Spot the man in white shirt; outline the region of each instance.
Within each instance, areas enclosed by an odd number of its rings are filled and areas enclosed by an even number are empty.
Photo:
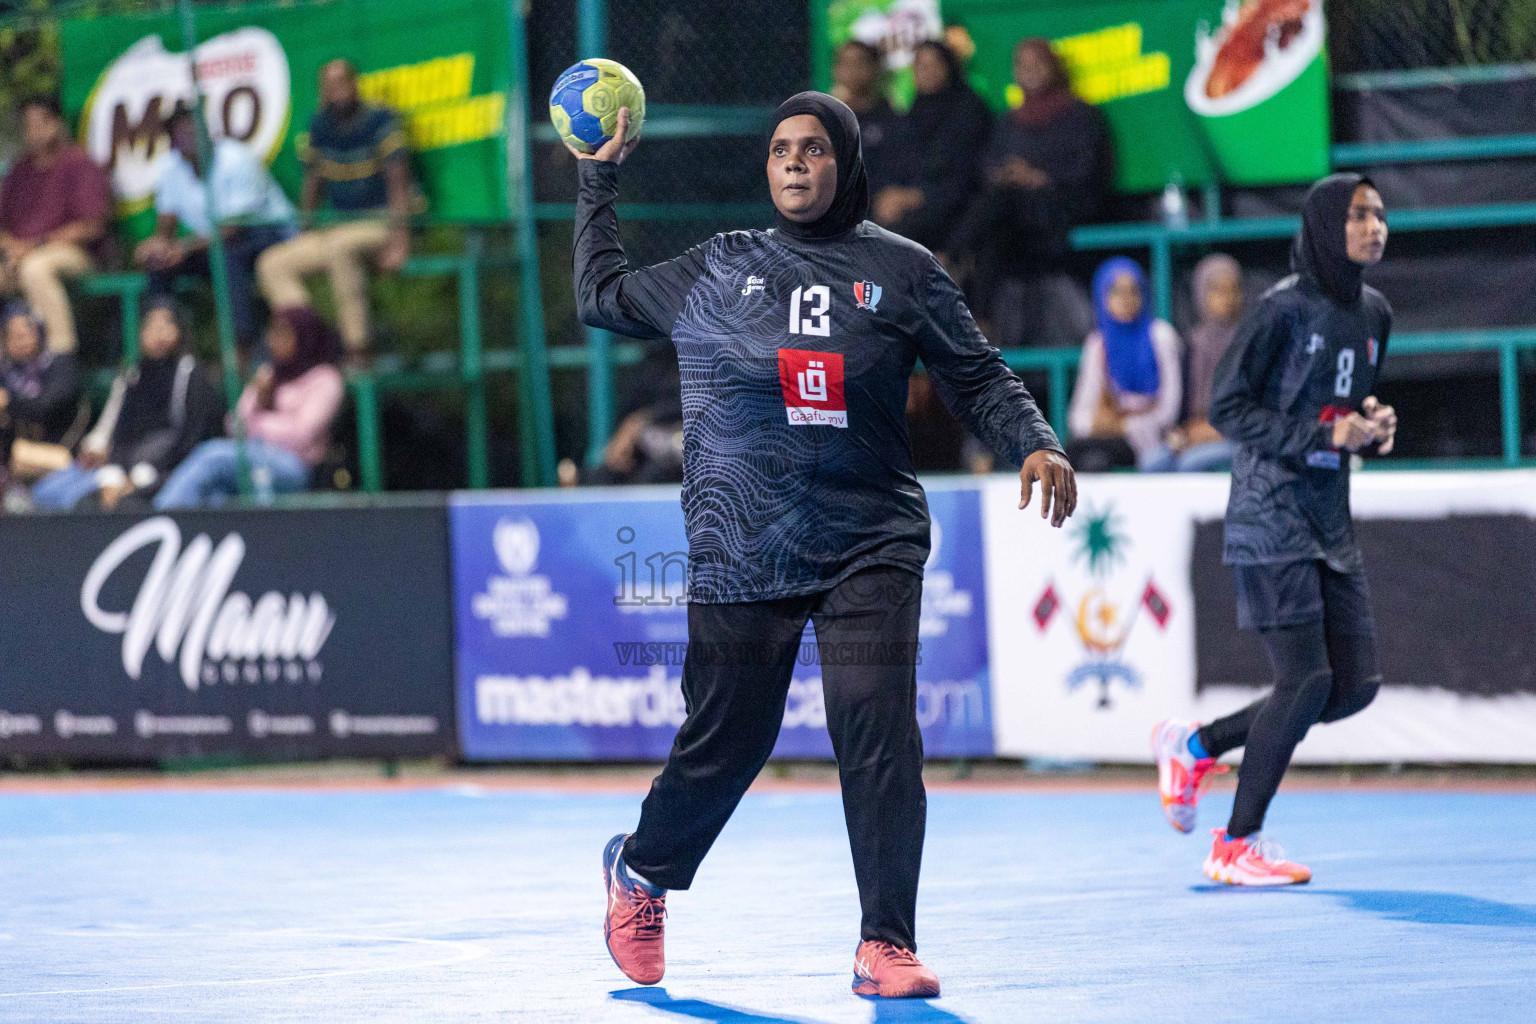
[[[235,139],[216,140],[210,174],[215,209],[210,210],[197,144],[195,122],[190,112],[183,109],[173,114],[167,125],[172,151],[156,190],[157,224],[155,234],[138,244],[134,260],[150,272],[149,293],[168,294],[177,275],[209,276],[208,245],[217,219],[227,256],[229,290],[236,337],[242,349],[247,349],[259,335],[255,307],[254,266],[263,250],[296,234],[295,210],[260,158]]]

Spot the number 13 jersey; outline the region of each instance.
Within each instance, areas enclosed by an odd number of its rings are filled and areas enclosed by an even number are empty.
[[[689,543],[689,600],[710,603],[765,600],[821,591],[871,564],[896,565],[920,574],[929,550],[927,502],[914,473],[905,415],[908,380],[919,357],[946,404],[972,432],[1016,466],[1037,449],[1061,450],[1059,442],[1024,385],[977,329],[957,287],[926,249],[866,221],[834,239],[802,240],[768,230],[721,233],[672,261],[631,272],[619,243],[614,205],[618,170],[612,163],[580,160],[574,247],[575,291],[583,322],[635,337],[670,336],[678,352],[684,424],[683,507]]]

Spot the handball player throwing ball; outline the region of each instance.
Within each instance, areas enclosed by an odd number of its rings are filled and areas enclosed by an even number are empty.
[[[1175,829],[1191,832],[1202,783],[1225,751],[1245,747],[1232,814],[1227,829],[1218,829],[1203,871],[1215,881],[1240,885],[1284,885],[1310,881],[1310,869],[1285,860],[1276,846],[1258,837],[1264,818],[1297,745],[1314,723],[1338,721],[1367,707],[1380,686],[1373,616],[1349,505],[1350,455],[1370,447],[1385,455],[1393,447],[1397,416],[1372,395],[1390,333],[1391,307],[1381,293],[1362,283],[1362,269],[1381,260],[1388,232],[1382,199],[1368,178],[1339,173],[1314,184],[1303,203],[1302,226],[1291,251],[1294,274],[1274,286],[1244,322],[1216,370],[1210,417],[1213,426],[1240,446],[1233,461],[1223,559],[1234,567],[1239,627],[1260,632],[1272,665],[1276,685],[1267,697],[1206,725],[1165,720],[1153,731],[1163,809]]]
[[[850,108],[824,93],[804,92],[778,107],[767,143],[767,178],[777,217],[774,230],[722,233],[669,262],[631,271],[621,248],[614,205],[620,163],[632,148],[625,110],[612,139],[580,162],[574,238],[575,293],[584,323],[641,338],[671,337],[679,357],[684,421],[683,507],[689,544],[689,646],[681,680],[688,714],[631,834],[615,836],[603,853],[608,899],[605,935],[612,958],[632,981],[654,985],[664,974],[663,929],[666,890],[689,888],[699,865],[775,745],[803,629],[814,621],[821,657],[827,722],[837,760],[862,914],[853,990],[861,995],[936,997],[939,980],[915,958],[914,917],[925,822],[921,739],[915,713],[915,669],[922,577],[931,531],[924,494],[914,474],[905,418],[908,379],[919,356],[944,400],[976,436],[1022,467],[1021,509],[1041,484],[1041,514],[1059,528],[1076,503],[1074,473],[1030,394],[975,326],[958,289],[928,251],[867,221],[869,200],[857,122]]]

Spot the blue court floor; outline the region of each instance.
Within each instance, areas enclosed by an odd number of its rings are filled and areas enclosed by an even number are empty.
[[[1536,796],[1393,792],[1281,793],[1269,829],[1316,873],[1312,886],[1276,892],[1207,887],[1199,871],[1205,838],[1179,836],[1163,824],[1154,794],[933,792],[919,923],[922,957],[941,975],[945,997],[929,1003],[877,1003],[848,994],[858,908],[837,795],[823,792],[750,794],[689,891],[670,897],[667,980],[654,990],[631,987],[610,963],[601,940],[600,846],[634,823],[636,797],[448,789],[397,791],[196,790],[0,796],[0,1021],[479,1022],[1049,1022],[1536,1022]],[[1208,823],[1222,822],[1231,795],[1219,792],[1206,802]]]

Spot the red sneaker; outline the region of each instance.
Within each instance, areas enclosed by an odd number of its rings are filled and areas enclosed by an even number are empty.
[[[604,880],[608,895],[608,905],[604,930],[607,947],[615,963],[630,980],[643,985],[654,985],[662,979],[665,969],[664,944],[665,892],[655,896],[640,885],[629,880],[622,863],[622,848],[628,836],[622,833],[611,840],[605,849],[603,859]]]
[[[1213,829],[1213,849],[1203,865],[1204,873],[1212,880],[1232,885],[1271,886],[1308,883],[1311,878],[1310,869],[1303,865],[1285,860],[1283,852],[1276,842],[1256,836],[1234,839],[1228,838],[1224,829]]]
[[[930,998],[940,996],[940,984],[934,972],[921,964],[911,951],[882,941],[862,941],[856,951],[855,968],[852,991],[858,995],[892,998]]]
[[[1158,768],[1160,795],[1165,816],[1171,825],[1180,832],[1189,833],[1195,826],[1197,806],[1211,775],[1228,772],[1228,766],[1218,764],[1214,758],[1196,759],[1188,750],[1188,739],[1199,727],[1199,723],[1185,723],[1166,718],[1155,726],[1152,738],[1152,748]]]

